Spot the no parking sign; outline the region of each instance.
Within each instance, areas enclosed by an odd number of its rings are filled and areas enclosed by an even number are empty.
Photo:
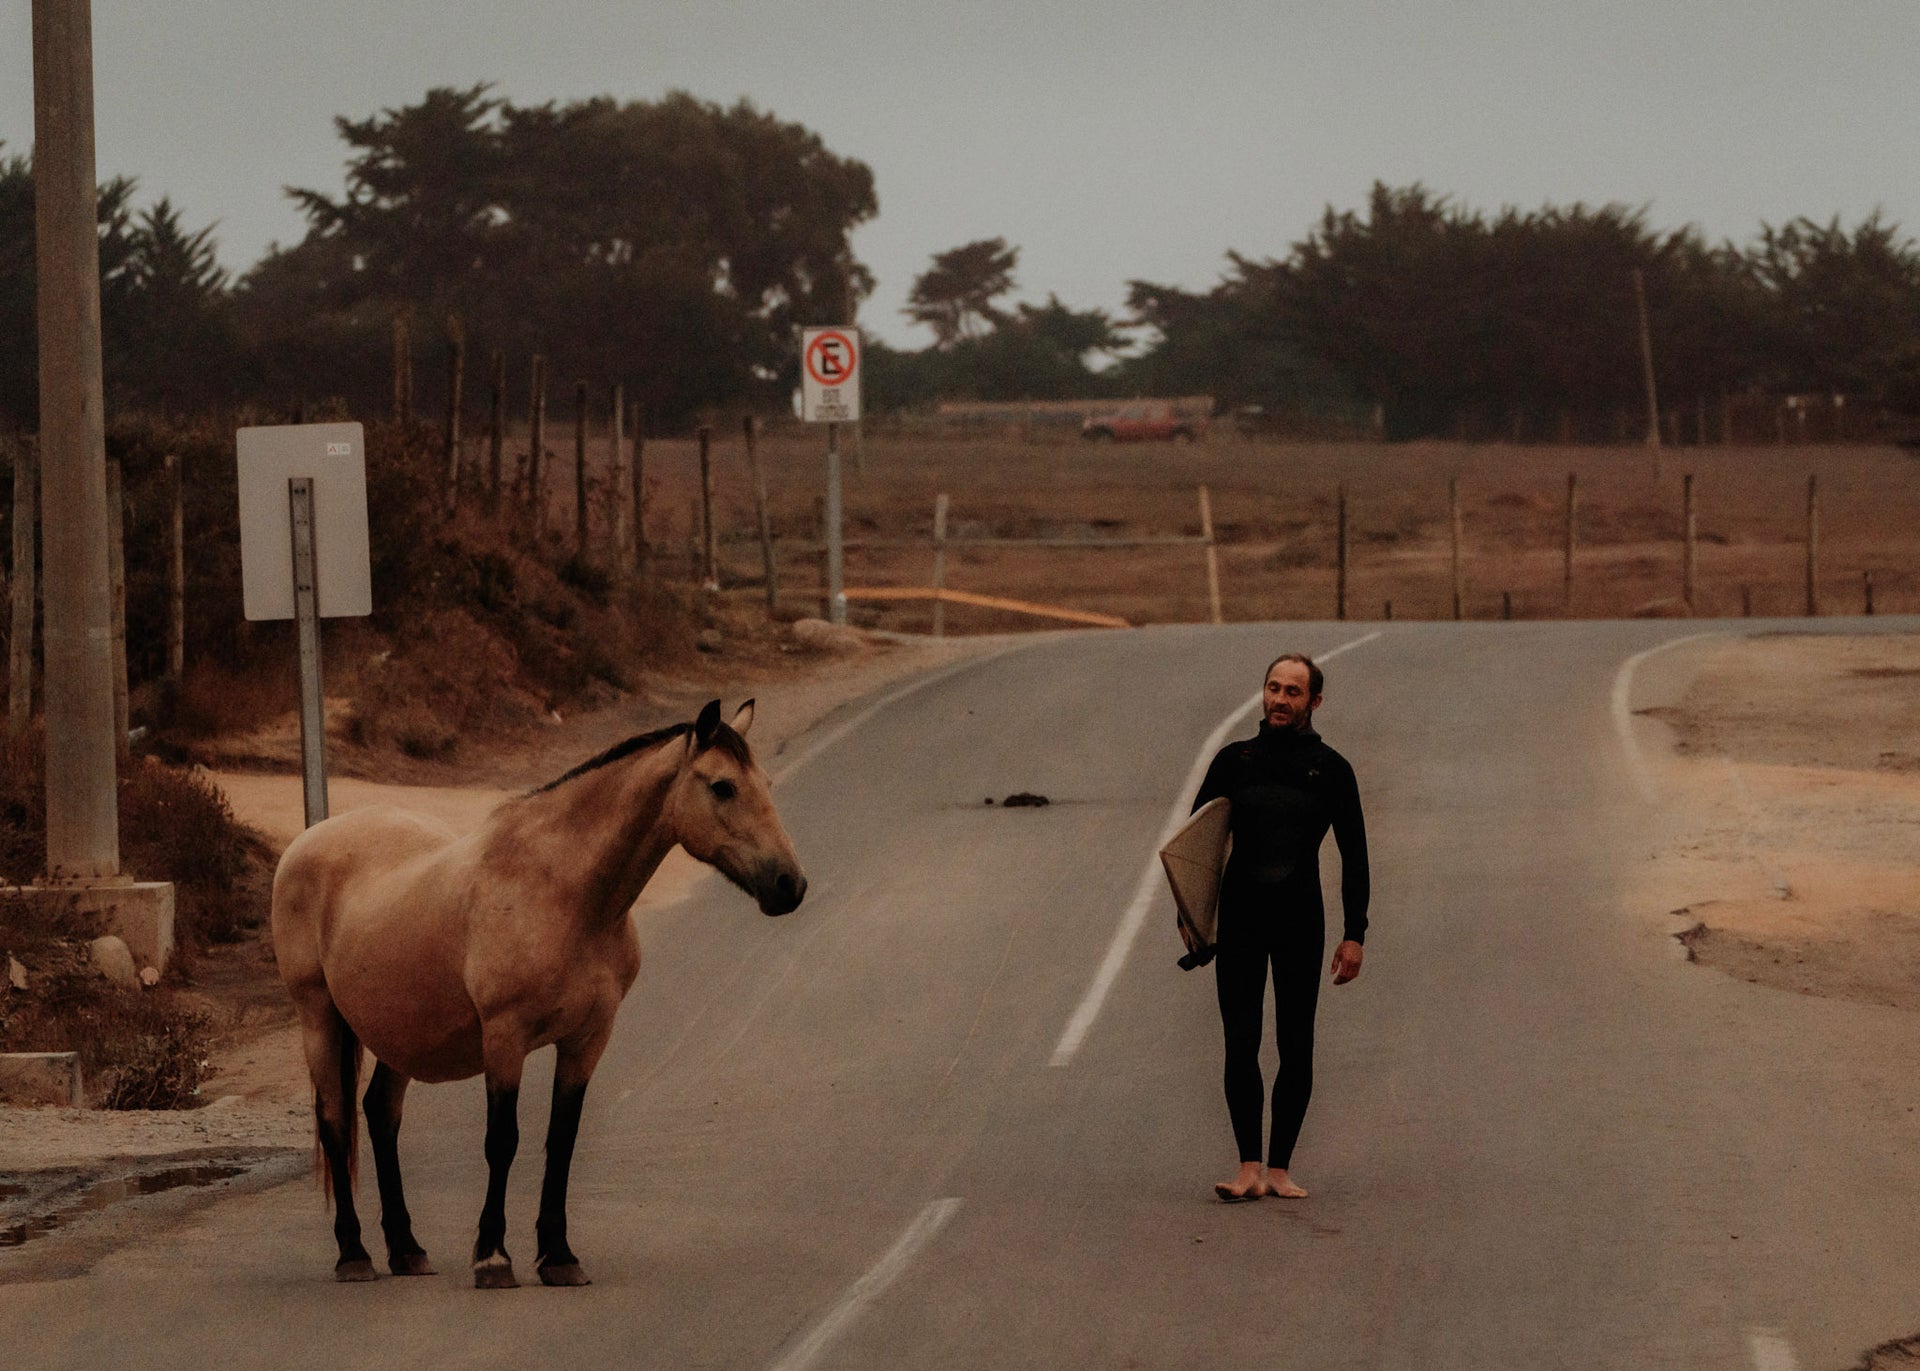
[[[857,422],[860,418],[860,366],[861,352],[858,328],[851,326],[804,328],[802,336],[802,419],[807,422]]]

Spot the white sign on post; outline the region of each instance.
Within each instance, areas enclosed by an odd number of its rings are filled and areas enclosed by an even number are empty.
[[[860,332],[854,325],[804,329],[802,339],[802,419],[807,422],[849,423],[861,418]]]
[[[319,617],[366,617],[372,608],[363,426],[355,422],[241,428],[237,433],[239,505],[244,616],[251,621],[295,618],[289,479],[311,478],[318,609]]]

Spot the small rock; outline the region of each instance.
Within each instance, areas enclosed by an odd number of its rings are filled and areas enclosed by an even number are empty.
[[[115,985],[128,988],[137,988],[140,984],[139,972],[127,944],[118,936],[106,935],[92,940],[88,947],[91,964]]]
[[[139,973],[139,980],[142,985],[149,988],[156,986],[160,979],[160,972],[152,966],[142,967]]]
[[[1633,618],[1689,618],[1693,616],[1693,610],[1683,598],[1671,597],[1648,602],[1633,610]]]
[[[850,627],[835,625],[825,620],[814,618],[796,620],[790,629],[794,642],[806,651],[842,654],[858,651],[864,643],[858,631]]]
[[[724,637],[717,628],[706,628],[696,638],[696,648],[703,653],[718,654],[724,652],[725,642]]]
[[[27,988],[27,976],[26,967],[10,954],[7,959],[8,965],[7,969],[8,981],[13,990],[24,992]]]
[[[1019,792],[1008,795],[1002,802],[1002,807],[1043,807],[1050,804],[1050,798],[1041,794],[1030,792]]]

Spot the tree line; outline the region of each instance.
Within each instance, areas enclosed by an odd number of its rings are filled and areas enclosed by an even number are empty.
[[[1373,186],[1364,211],[1329,210],[1283,259],[1231,255],[1219,283],[1204,292],[1133,279],[1125,317],[996,303],[1012,289],[1017,250],[994,238],[942,253],[916,282],[907,313],[934,328],[936,342],[920,353],[881,356],[877,371],[908,404],[936,395],[1005,400],[1148,394],[1210,394],[1225,407],[1249,405],[1309,415],[1377,411],[1388,437],[1448,436],[1462,431],[1610,437],[1622,414],[1646,414],[1634,274],[1641,276],[1662,404],[1719,407],[1730,396],[1836,395],[1902,413],[1920,413],[1920,249],[1877,212],[1851,228],[1802,218],[1762,228],[1752,245],[1710,244],[1696,228],[1656,231],[1643,210],[1579,205],[1483,214],[1425,188]],[[1146,335],[1130,349],[1121,329],[1130,327]]]
[[[480,87],[431,89],[419,103],[335,124],[349,154],[341,192],[289,189],[307,221],[303,237],[232,279],[217,266],[212,226],[191,230],[166,198],[142,210],[126,178],[100,188],[102,316],[109,402],[115,409],[181,413],[242,404],[275,409],[340,400],[351,413],[382,414],[391,400],[393,320],[408,317],[416,348],[457,330],[475,372],[491,350],[517,361],[541,353],[556,384],[625,385],[660,428],[713,408],[783,409],[796,378],[795,327],[847,320],[874,285],[849,236],[879,209],[870,168],[829,151],[817,134],[742,102],[726,108],[677,92],[655,102],[580,101],[519,106]],[[1229,253],[1220,280],[1204,291],[1132,279],[1124,312],[1013,302],[1020,249],[996,237],[938,252],[913,284],[905,314],[935,336],[918,351],[869,340],[866,403],[876,413],[952,399],[1010,400],[1208,393],[1226,407],[1377,419],[1390,438],[1486,431],[1611,438],[1621,415],[1644,411],[1634,274],[1642,280],[1658,385],[1668,404],[1717,407],[1726,397],[1843,394],[1854,404],[1920,413],[1920,249],[1877,212],[1852,226],[1801,218],[1762,227],[1751,244],[1711,243],[1696,229],[1656,230],[1642,208],[1578,205],[1485,213],[1425,187],[1374,185],[1362,210],[1332,209],[1280,258]],[[0,425],[34,426],[32,176],[26,157],[0,155]],[[422,403],[437,404],[442,374],[428,362]]]
[[[130,181],[108,182],[100,197],[103,344],[109,401],[116,408],[181,412],[240,403],[283,407],[339,399],[354,413],[384,414],[390,393],[393,318],[408,315],[416,341],[459,330],[469,358],[544,356],[555,382],[624,383],[657,422],[673,423],[702,406],[761,404],[793,383],[795,326],[838,321],[872,281],[849,247],[849,233],[878,210],[869,168],[830,152],[815,133],[741,102],[727,108],[677,92],[655,102],[581,101],[518,106],[480,87],[430,90],[419,103],[335,124],[349,152],[342,192],[290,188],[308,226],[298,244],[275,247],[235,281],[216,268],[210,227],[189,234],[166,201],[136,215]],[[0,160],[0,416],[31,427],[35,414],[32,178],[26,157]],[[429,405],[437,372],[421,366]]]

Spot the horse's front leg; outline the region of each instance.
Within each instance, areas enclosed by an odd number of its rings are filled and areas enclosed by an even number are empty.
[[[581,1286],[591,1283],[568,1244],[566,1204],[571,1160],[577,1138],[587,1084],[610,1032],[611,1012],[605,1024],[598,1026],[584,1043],[563,1043],[557,1046],[552,1104],[546,1146],[546,1163],[539,1216],[536,1223],[538,1253],[536,1269],[543,1283],[550,1286]]]
[[[515,1288],[518,1284],[504,1242],[506,1227],[505,1204],[508,1175],[518,1147],[517,1103],[525,1054],[524,1037],[489,1026],[483,1030],[487,1110],[485,1154],[490,1172],[485,1201],[480,1216],[473,1260],[475,1287],[483,1289]]]

